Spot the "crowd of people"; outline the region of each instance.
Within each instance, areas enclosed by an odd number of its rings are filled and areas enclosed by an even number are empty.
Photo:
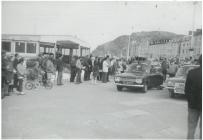
[[[6,52],[2,52],[2,95],[3,93],[2,98],[7,95],[14,91],[18,91],[20,95],[23,95],[23,79],[26,72],[26,70],[23,64],[24,64],[24,59],[20,57],[19,56],[18,54],[12,55],[6,55]]]
[[[126,68],[126,64],[124,60],[122,59],[111,58],[107,55],[106,57],[94,57],[91,55],[87,55],[89,56],[83,57],[74,56],[71,61],[70,68],[71,74],[70,78],[70,82],[74,82],[74,79],[76,79],[76,83],[79,84],[82,82],[81,78],[84,77],[83,81],[87,81],[92,80],[92,82],[96,84],[98,80],[99,81],[102,81],[100,82],[107,83],[109,80],[109,75],[114,75],[117,73],[123,73]],[[80,75],[84,72],[84,76]]]
[[[63,73],[69,71],[70,73],[70,80],[69,78],[70,83],[80,84],[84,81],[92,80],[92,83],[96,84],[99,80],[103,83],[109,82],[109,76],[124,72],[127,68],[127,64],[128,65],[136,61],[146,61],[146,58],[137,57],[133,57],[128,60],[122,58],[110,57],[108,54],[104,57],[93,57],[92,55],[88,55],[84,57],[72,56],[69,61],[69,65],[68,66],[64,60],[66,58],[58,52],[55,57],[53,53],[47,54],[48,53],[39,54],[37,58],[32,61],[32,59],[27,61],[25,64],[24,58],[19,56],[19,54],[11,55],[7,55],[6,52],[2,52],[2,93],[3,93],[2,97],[9,95],[13,92],[17,93],[20,95],[24,95],[23,88],[23,82],[28,79],[35,80],[41,77],[44,84],[50,77],[50,75],[57,75],[57,86],[63,85]],[[174,77],[179,67],[184,64],[195,64],[196,62],[192,59],[185,59],[184,61],[180,61],[180,59],[174,58],[169,59],[163,58],[158,59],[154,59],[151,64],[160,66],[161,69],[164,76],[165,81],[167,73],[170,77]]]
[[[186,58],[182,59],[181,59],[178,57],[170,57],[172,58],[161,57],[152,59],[148,59],[144,57],[132,57],[128,60],[128,64],[134,63],[136,61],[142,61],[146,62],[149,61],[149,63],[148,64],[152,66],[150,67],[160,67],[161,71],[162,72],[164,81],[166,80],[168,74],[169,77],[175,77],[176,74],[178,70],[178,68],[184,65],[198,65],[199,63],[198,64],[198,59],[195,59],[191,57]]]
[[[67,72],[67,68],[70,73],[70,80],[69,78],[70,83],[80,84],[83,81],[87,81],[92,80],[92,83],[96,84],[98,80],[104,83],[109,82],[109,76],[118,73],[123,73],[126,68],[127,62],[123,59],[111,58],[107,55],[106,57],[94,57],[90,55],[83,57],[73,56],[70,61],[70,65],[66,65],[64,61],[64,56],[61,54],[57,54],[55,58],[53,54],[46,54],[48,53],[39,54],[37,58],[33,59],[30,59],[25,62],[25,59],[18,54],[12,55],[8,55],[3,50],[2,55],[2,98],[8,96],[12,93],[16,93],[19,95],[24,95],[23,88],[24,82],[27,80],[36,80],[41,77],[44,84],[50,77],[50,75],[57,75],[57,86],[63,85],[63,76],[64,72]]]

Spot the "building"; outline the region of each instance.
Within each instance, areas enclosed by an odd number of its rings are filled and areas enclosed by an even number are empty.
[[[87,43],[75,37],[68,35],[28,35],[10,34],[2,34],[2,50],[3,50],[10,54],[14,54],[17,53],[24,57],[34,57],[38,55],[40,53],[51,53],[55,54],[57,51],[62,53],[63,55],[67,55],[71,56],[73,55],[84,56],[88,54],[90,54],[90,45]]]
[[[149,45],[147,52],[148,50],[148,57],[152,58],[165,57],[169,58],[172,57],[176,57],[178,54],[179,49],[179,45],[178,40],[172,40],[167,39],[163,40],[155,40],[150,42]]]
[[[191,40],[192,36],[184,36],[184,37],[180,39],[179,44],[180,42],[180,52],[179,50],[178,55],[179,57],[185,59],[183,58],[187,58],[191,57]]]
[[[135,42],[135,41],[130,44],[132,44],[132,48],[130,52],[131,55],[129,56],[135,56],[153,58],[157,58],[164,57],[169,58],[174,57],[178,57],[182,58],[182,59],[191,57],[195,58],[199,57],[202,52],[202,29],[197,29],[197,30],[191,33],[191,32],[187,35],[180,38],[172,39],[152,40],[153,41],[143,40],[140,42]]]
[[[148,54],[149,42],[144,40],[139,41],[135,41],[135,40],[131,42],[130,55],[131,56],[135,57],[134,56],[144,57],[148,57],[149,53]]]
[[[194,57],[199,57],[201,55],[202,51],[202,29],[197,29],[197,30],[193,32],[193,34],[191,44],[191,49],[190,52],[191,50],[191,55]]]

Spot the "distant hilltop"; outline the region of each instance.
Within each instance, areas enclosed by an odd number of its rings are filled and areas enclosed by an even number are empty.
[[[122,35],[111,41],[110,41],[98,46],[92,53],[95,56],[103,56],[106,54],[112,54],[110,55],[119,57],[121,56],[126,57],[126,52],[129,40],[129,35]],[[185,35],[181,35],[169,32],[163,31],[151,31],[149,32],[142,32],[132,33],[130,37],[130,44],[133,44],[131,43],[136,42],[137,45],[139,45],[139,43],[148,42],[148,41],[151,42],[159,40],[161,41],[165,40],[166,41],[174,39],[178,39],[184,36]]]

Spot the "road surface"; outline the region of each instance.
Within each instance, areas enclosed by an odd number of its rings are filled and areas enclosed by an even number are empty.
[[[174,99],[169,98],[167,90],[159,90],[155,89],[149,90],[147,93],[143,93],[139,90],[124,90],[120,92],[117,91],[115,85],[111,82],[106,84],[100,83],[95,85],[89,81],[79,85],[75,84],[66,83],[62,86],[54,86],[53,90],[48,90],[41,87],[37,89],[29,91],[25,91],[26,95],[18,95],[14,94],[2,100],[2,137],[5,138],[72,138],[136,138],[169,138],[167,139],[175,138],[177,139],[182,138],[186,138],[187,128],[187,101],[182,97],[178,97]],[[198,132],[196,136],[198,139]]]

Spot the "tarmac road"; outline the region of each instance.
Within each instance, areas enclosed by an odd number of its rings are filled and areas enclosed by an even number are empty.
[[[55,138],[126,138],[124,139],[133,138],[165,138],[169,139],[173,138],[180,139],[185,139],[187,131],[187,101],[182,97],[178,97],[174,99],[169,98],[167,90],[160,90],[154,89],[150,90],[146,93],[143,93],[139,90],[124,90],[120,92],[117,91],[115,85],[111,82],[106,84],[100,83],[93,85],[90,81],[80,84],[81,85],[66,83],[62,86],[54,86],[53,90],[48,90],[41,87],[37,89],[29,91],[25,91],[26,95],[18,95],[14,94],[2,100],[2,137],[5,138]],[[196,136],[198,139],[198,134]]]

